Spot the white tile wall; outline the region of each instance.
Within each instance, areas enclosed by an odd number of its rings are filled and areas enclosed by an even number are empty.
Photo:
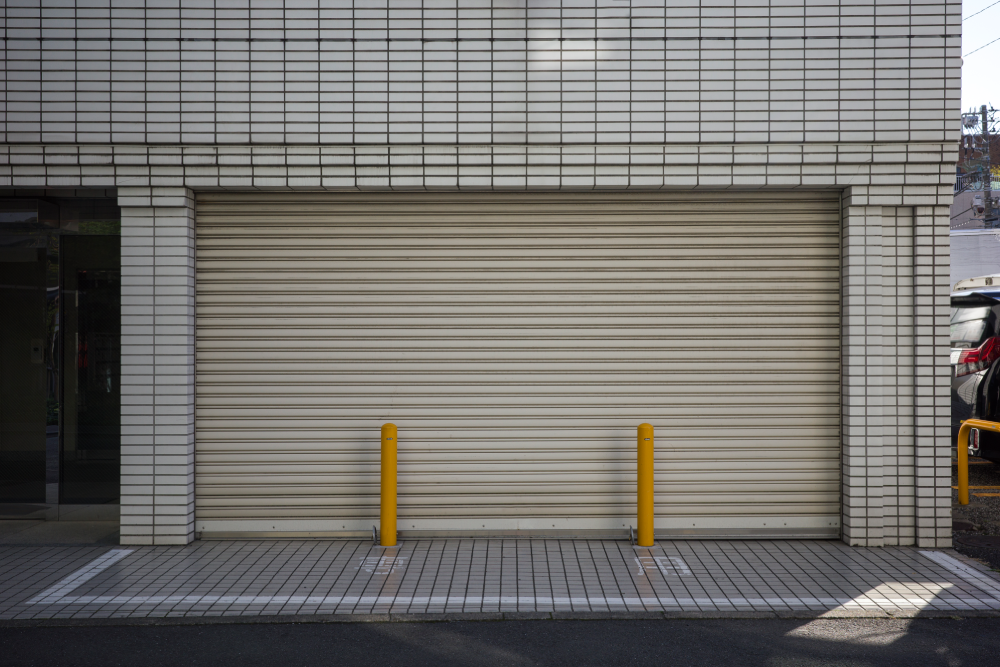
[[[5,95],[0,141],[201,144],[514,144],[730,142],[944,141],[959,97],[961,2],[833,1],[794,4],[777,0],[660,1],[648,0],[301,0],[297,2],[233,0],[94,0],[72,3],[61,0],[8,0],[3,7]]]
[[[131,388],[124,408],[123,541],[181,543],[192,537],[193,377],[193,191],[215,189],[834,188],[844,192],[844,425],[844,537],[851,544],[950,545],[949,383],[947,353],[948,219],[958,127],[961,9],[959,1],[783,3],[778,0],[720,0],[713,4],[643,0],[254,0],[87,0],[8,0],[0,10],[4,37],[0,137],[0,188],[118,188],[123,210],[125,377]]]

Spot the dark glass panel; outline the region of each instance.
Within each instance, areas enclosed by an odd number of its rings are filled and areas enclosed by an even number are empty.
[[[120,267],[120,237],[108,235],[66,236],[62,240],[64,382],[63,387],[63,442],[61,503],[100,503],[116,501],[119,497],[121,388],[120,383],[121,278]]]
[[[21,239],[0,237],[0,379],[0,502],[45,502],[46,428],[48,407],[47,394],[47,292],[46,288],[47,266],[46,250],[38,239]]]

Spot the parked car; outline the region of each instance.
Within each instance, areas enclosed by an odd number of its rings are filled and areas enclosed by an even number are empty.
[[[955,285],[960,290],[951,293],[950,337],[951,341],[952,397],[951,424],[953,441],[956,441],[962,420],[974,418],[1000,422],[1000,316],[1000,279],[995,286],[980,279],[976,285],[971,279]],[[1000,464],[1000,434],[978,430],[973,432],[969,443],[970,453]],[[963,285],[967,282],[974,285]]]

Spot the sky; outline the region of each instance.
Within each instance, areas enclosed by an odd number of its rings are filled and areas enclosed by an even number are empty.
[[[1000,37],[1000,2],[996,0],[963,0],[963,23],[962,50],[964,62],[962,72],[962,112],[968,112],[972,106],[977,112],[982,103],[1000,109],[1000,40],[986,46],[990,42]]]

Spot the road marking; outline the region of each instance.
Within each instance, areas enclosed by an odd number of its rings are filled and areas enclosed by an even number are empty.
[[[54,603],[87,581],[133,552],[131,549],[113,549],[93,561],[84,567],[69,575],[28,602],[30,604]]]
[[[359,565],[355,569],[363,569],[370,574],[389,574],[405,567],[408,557],[402,556],[370,556],[362,558]]]
[[[638,567],[638,574],[643,575],[649,570],[658,570],[665,576],[687,576],[691,575],[691,571],[685,562],[681,557],[669,556],[638,556],[633,559]]]
[[[1000,493],[973,493],[972,495],[975,497],[1000,497]]]
[[[969,486],[968,488],[971,490],[977,489],[984,490],[1000,490],[1000,486]],[[952,486],[951,489],[958,489],[958,486]]]
[[[936,551],[918,551],[921,555],[935,562],[978,588],[995,596],[1000,595],[1000,583],[979,570],[975,569],[944,553]]]

